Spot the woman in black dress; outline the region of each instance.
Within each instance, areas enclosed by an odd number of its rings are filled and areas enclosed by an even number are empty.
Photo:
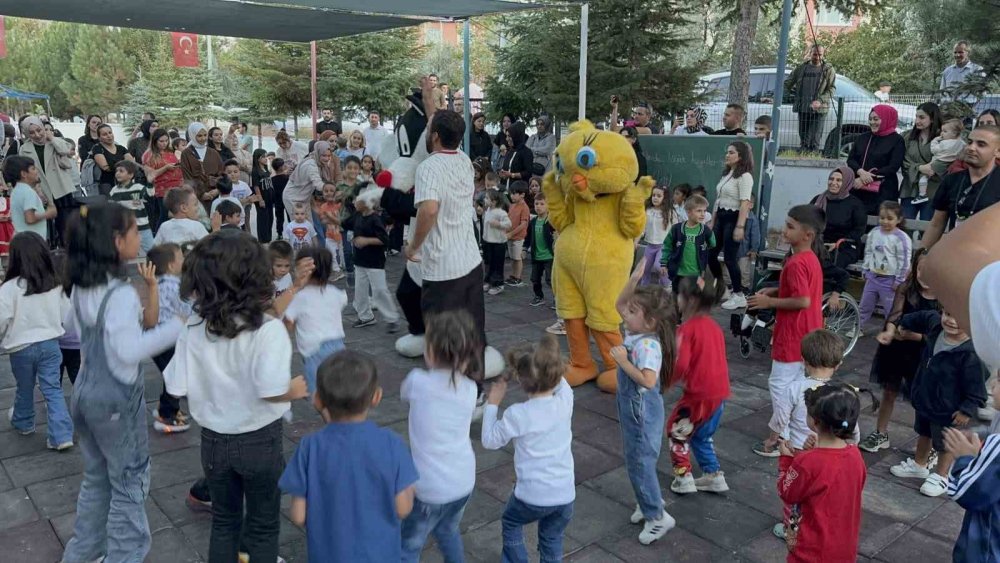
[[[881,104],[874,106],[869,115],[869,124],[872,131],[861,134],[855,140],[847,162],[855,172],[854,193],[865,205],[867,215],[879,215],[879,205],[886,200],[896,201],[899,197],[899,185],[897,174],[905,159],[905,143],[903,137],[897,132],[898,116],[896,109],[889,105]]]

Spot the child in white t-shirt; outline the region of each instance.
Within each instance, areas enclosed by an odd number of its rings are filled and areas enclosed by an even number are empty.
[[[309,394],[314,393],[316,388],[316,373],[320,364],[327,358],[337,352],[345,349],[344,340],[345,335],[342,319],[342,311],[347,303],[347,293],[328,282],[332,272],[333,257],[331,252],[323,246],[306,246],[296,254],[296,263],[308,259],[313,259],[314,269],[306,285],[300,289],[291,289],[295,293],[284,313],[285,324],[290,330],[294,328],[296,344],[303,359],[306,380]]]
[[[319,244],[318,239],[318,234],[308,216],[308,209],[305,203],[297,202],[292,210],[292,221],[286,223],[284,230],[284,237],[291,245],[293,251],[298,252],[305,247]]]
[[[280,493],[277,486],[284,464],[282,453],[282,417],[292,401],[308,396],[304,377],[290,377],[292,350],[289,335],[280,320],[268,314],[273,294],[273,283],[265,249],[254,240],[240,233],[223,230],[200,242],[185,259],[185,276],[191,274],[194,313],[187,321],[178,338],[173,358],[164,375],[167,391],[174,396],[187,396],[190,413],[202,428],[202,453],[214,462],[205,465],[213,512],[213,531],[209,551],[228,560],[236,561],[241,537],[248,549],[250,560],[274,559],[278,548],[280,513]],[[258,525],[243,527],[244,517]],[[225,452],[240,451],[240,457]]]
[[[277,298],[293,286],[293,281],[291,271],[291,266],[294,255],[291,245],[286,241],[281,240],[272,242],[268,246],[268,251],[272,270],[274,289],[274,297]]]
[[[456,310],[432,316],[427,321],[425,357],[428,369],[413,369],[403,381],[399,398],[409,403],[409,434],[411,450],[418,476],[414,509],[402,524],[403,561],[417,561],[428,537],[432,532],[446,561],[462,561],[463,548],[459,525],[475,484],[475,456],[469,434],[478,392],[476,383],[467,374],[479,372],[482,346],[472,318],[466,311]]]
[[[225,173],[232,185],[232,191],[230,195],[237,200],[243,212],[240,227],[249,231],[249,227],[246,221],[249,217],[250,211],[252,204],[261,200],[260,196],[255,195],[251,188],[242,178],[239,164],[235,159],[231,159],[225,163]]]
[[[558,342],[554,336],[546,334],[529,353],[508,353],[507,364],[516,376],[522,390],[528,394],[528,401],[509,406],[498,420],[498,408],[506,393],[507,381],[506,376],[492,384],[483,416],[481,442],[486,449],[500,449],[513,439],[515,446],[516,485],[502,517],[503,557],[505,561],[528,561],[522,526],[539,521],[539,549],[543,561],[558,561],[562,559],[562,535],[572,517],[575,495],[574,461],[571,449],[572,431],[573,391],[563,377],[565,371]]]
[[[194,191],[187,187],[171,189],[165,197],[165,204],[170,213],[171,218],[160,225],[154,239],[154,245],[172,243],[180,245],[183,249],[203,238],[209,234],[204,225],[198,220],[199,216],[198,212],[201,205]]]

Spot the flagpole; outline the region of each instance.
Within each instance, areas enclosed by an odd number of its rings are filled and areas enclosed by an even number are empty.
[[[310,79],[311,101],[311,116],[313,139],[319,139],[316,131],[317,125],[317,46],[316,41],[310,41],[310,65],[311,69]]]

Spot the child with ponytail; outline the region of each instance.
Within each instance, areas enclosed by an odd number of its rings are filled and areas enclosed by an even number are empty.
[[[831,382],[805,392],[805,403],[808,413],[808,425],[817,435],[805,451],[794,453],[787,441],[780,444],[781,455],[791,459],[790,463],[781,465],[777,485],[779,494],[784,503],[791,506],[791,514],[786,532],[789,562],[829,561],[844,562],[856,560],[861,516],[862,491],[866,480],[866,468],[858,447],[847,442],[855,435],[861,407],[857,392],[849,385],[839,382]]]
[[[616,308],[623,319],[625,330],[624,345],[611,348],[611,354],[618,366],[616,398],[624,448],[625,466],[637,500],[637,507],[630,520],[636,524],[646,520],[639,537],[640,544],[647,545],[660,538],[675,526],[675,519],[665,510],[656,470],[664,429],[664,409],[661,388],[670,380],[674,362],[676,307],[670,294],[663,286],[655,285],[638,287],[646,266],[646,259],[642,258],[616,302]]]

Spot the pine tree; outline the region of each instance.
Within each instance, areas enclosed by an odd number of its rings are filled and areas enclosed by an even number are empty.
[[[95,113],[103,115],[119,110],[125,99],[125,87],[135,79],[134,61],[119,45],[117,32],[109,28],[94,26],[81,26],[70,61],[69,72],[60,83],[60,88],[65,94],[69,103],[84,113]]]

